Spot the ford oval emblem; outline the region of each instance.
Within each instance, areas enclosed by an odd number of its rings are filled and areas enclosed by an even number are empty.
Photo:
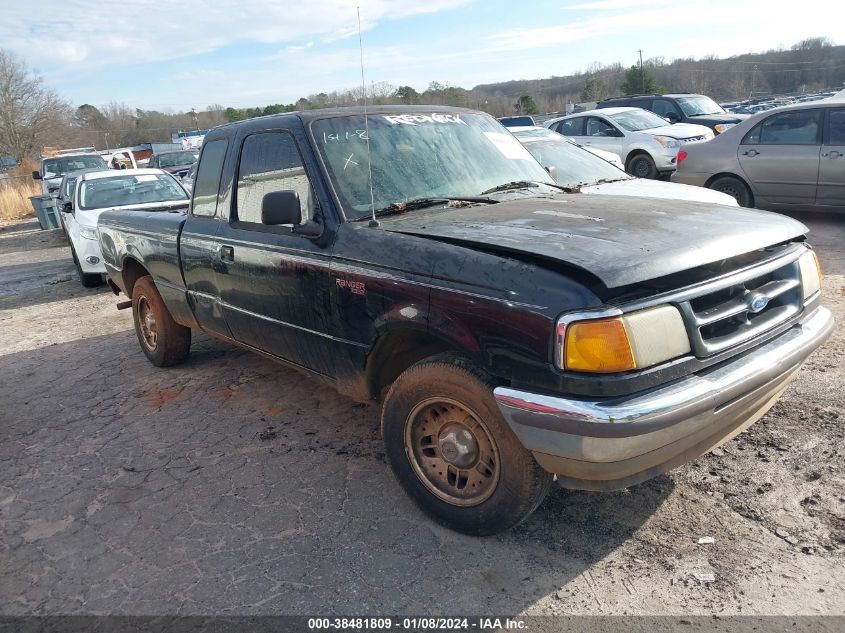
[[[750,311],[756,314],[760,312],[765,309],[769,302],[769,298],[767,296],[760,294],[755,294],[751,299],[749,303],[749,307]]]

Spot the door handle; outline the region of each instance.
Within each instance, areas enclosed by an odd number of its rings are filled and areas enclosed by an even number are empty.
[[[743,155],[751,157],[753,157],[759,154],[760,153],[756,150],[751,149],[753,150],[748,150],[744,152],[743,151]]]
[[[218,247],[218,254],[221,261],[226,262],[234,262],[234,251],[233,247],[229,246],[224,246],[222,245]]]
[[[829,152],[829,158],[831,159],[835,159],[841,156],[840,152],[835,150]]]

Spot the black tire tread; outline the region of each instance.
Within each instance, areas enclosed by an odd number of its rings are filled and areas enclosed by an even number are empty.
[[[191,329],[181,325],[174,321],[154,283],[151,276],[146,275],[136,280],[132,292],[132,311],[134,325],[141,349],[153,365],[160,367],[172,366],[182,362],[189,356],[191,341]],[[155,315],[158,338],[156,350],[151,352],[144,343],[143,336],[139,323],[138,314],[138,301],[141,295],[145,295]]]
[[[421,360],[401,374],[388,390],[382,413],[382,429],[388,457],[395,475],[405,489],[420,507],[440,523],[458,531],[475,535],[490,535],[516,526],[533,513],[546,496],[553,482],[553,476],[541,468],[528,450],[524,448],[501,416],[491,391],[497,384],[490,376],[466,357],[452,353],[443,353]],[[466,403],[476,410],[481,406],[491,415],[484,418],[498,446],[502,467],[513,473],[508,479],[502,471],[499,487],[490,499],[473,508],[457,508],[435,497],[419,481],[405,456],[404,441],[405,417],[392,421],[387,418],[398,404],[395,398],[407,398],[415,388],[423,388],[438,380],[445,386],[458,385],[471,391],[478,402]],[[413,400],[406,408],[409,413],[414,404]],[[459,398],[449,394],[455,401]]]

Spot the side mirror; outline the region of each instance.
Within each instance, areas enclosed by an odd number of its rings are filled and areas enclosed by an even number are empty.
[[[64,203],[61,210],[65,213],[72,213],[73,211],[73,207],[72,202],[69,201]]]
[[[289,190],[282,191],[272,192],[265,195],[262,201],[262,224],[267,225],[284,225],[288,224],[296,226],[302,222],[301,205],[299,197],[297,193]]]
[[[679,122],[680,118],[678,114],[672,111],[666,113],[665,117],[669,122],[673,124]]]
[[[32,175],[33,180],[42,180],[42,176],[40,172],[38,171],[34,171],[33,170]]]
[[[556,167],[549,165],[545,166],[544,167],[545,171],[550,175],[553,180],[556,180]]]

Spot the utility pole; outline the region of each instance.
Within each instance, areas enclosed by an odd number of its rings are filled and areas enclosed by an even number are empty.
[[[198,115],[195,109],[193,108],[192,108],[190,113],[193,120],[195,126],[195,130],[198,130]]]
[[[641,78],[641,93],[645,94],[645,80],[643,64],[642,53],[642,49],[638,49]]]
[[[753,68],[752,79],[751,92],[749,98],[750,99],[754,98],[753,97],[755,85],[756,75],[758,69],[758,65],[754,64]]]

